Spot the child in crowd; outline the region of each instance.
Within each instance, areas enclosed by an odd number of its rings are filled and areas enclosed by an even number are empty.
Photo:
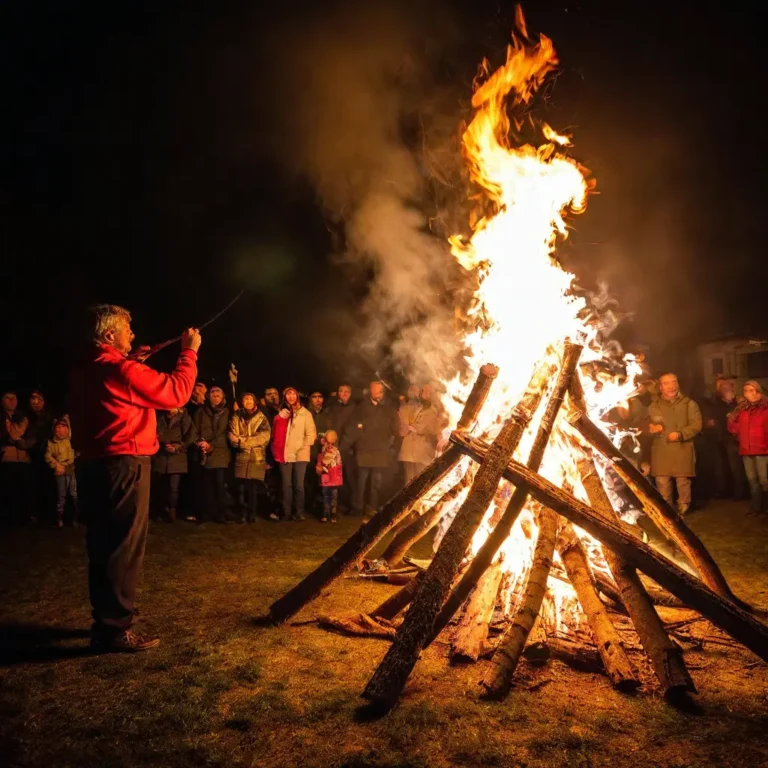
[[[77,525],[79,509],[76,478],[75,473],[75,452],[72,447],[70,437],[70,427],[68,419],[64,418],[55,421],[53,438],[48,441],[45,456],[46,463],[53,469],[56,483],[57,494],[56,507],[56,524],[59,528],[63,527],[63,517],[67,496],[72,499],[73,507],[73,526]]]
[[[338,434],[333,430],[327,430],[324,435],[323,446],[318,456],[316,467],[316,472],[320,476],[323,498],[323,515],[320,522],[327,522],[329,518],[331,523],[337,523],[337,512],[339,487],[343,486],[343,474],[341,454],[338,447]]]

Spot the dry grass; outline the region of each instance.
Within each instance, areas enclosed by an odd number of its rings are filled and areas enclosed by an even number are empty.
[[[690,654],[703,713],[692,715],[675,711],[650,690],[634,696],[618,695],[601,676],[576,673],[556,663],[542,670],[523,669],[526,681],[552,680],[534,691],[520,684],[503,704],[478,700],[479,666],[449,668],[441,643],[427,650],[412,676],[400,705],[386,718],[373,722],[357,722],[358,695],[387,647],[383,640],[347,638],[310,625],[262,628],[253,619],[353,531],[353,520],[331,527],[314,523],[220,527],[152,526],[142,590],[143,626],[162,635],[161,648],[135,657],[89,656],[83,652],[88,624],[82,533],[74,531],[10,531],[0,544],[2,575],[0,622],[5,648],[0,673],[0,754],[4,765],[100,768],[150,766],[532,766],[768,766],[767,667],[744,668],[754,657],[742,650]],[[740,594],[767,608],[768,523],[745,518],[741,505],[722,505],[700,513],[691,519]],[[298,617],[365,609],[379,603],[394,588],[347,579]]]

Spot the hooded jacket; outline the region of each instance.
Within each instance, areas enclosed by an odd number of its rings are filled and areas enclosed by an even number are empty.
[[[315,423],[309,411],[301,406],[286,419],[278,413],[273,422],[273,440],[272,449],[276,461],[280,463],[310,462],[310,449],[317,437]]]
[[[70,382],[70,418],[83,459],[94,459],[116,455],[153,455],[158,449],[155,408],[165,410],[183,406],[189,399],[197,374],[197,353],[191,349],[182,349],[172,374],[159,373],[142,363],[127,358],[108,344],[96,344],[88,352],[84,360],[74,369]]]
[[[47,447],[44,456],[45,461],[54,471],[59,464],[65,467],[65,474],[70,475],[74,474],[75,468],[75,452],[71,443],[71,432],[69,432],[66,438],[59,438],[54,435],[51,439],[47,441]]]
[[[229,410],[226,406],[226,398],[223,398],[221,403],[215,408],[208,402],[196,412],[193,422],[197,432],[197,439],[206,441],[212,446],[212,452],[208,454],[199,451],[200,460],[206,469],[221,469],[229,466],[231,459],[231,454],[227,440],[227,434],[229,419]]]
[[[738,438],[740,455],[745,456],[764,455],[768,454],[768,400],[764,396],[760,401],[752,405],[747,404],[736,408],[731,414],[728,419],[727,425],[729,432]]]
[[[28,420],[20,410],[16,409],[10,414],[0,411],[0,463],[29,463],[30,460],[26,438],[26,434],[28,427]]]

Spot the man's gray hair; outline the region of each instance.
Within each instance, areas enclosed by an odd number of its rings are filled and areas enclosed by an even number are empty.
[[[93,335],[93,340],[97,343],[102,343],[106,340],[105,337],[108,331],[117,331],[124,322],[130,324],[131,320],[131,315],[129,311],[120,306],[108,304],[102,304],[91,307],[89,311],[92,318],[91,326]]]

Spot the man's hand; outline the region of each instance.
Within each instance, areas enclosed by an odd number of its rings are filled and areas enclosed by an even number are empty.
[[[55,468],[54,471],[55,475],[56,475],[60,476],[65,474],[65,468],[62,464],[58,463]]]
[[[644,476],[648,477],[650,474],[651,468],[650,463],[646,462],[642,462],[641,465],[641,471]]]
[[[190,349],[196,352],[199,350],[201,343],[201,335],[198,329],[193,328],[189,328],[184,331],[181,340],[181,345],[182,349]]]
[[[662,432],[663,432],[663,425],[659,424],[650,424],[648,428],[648,431],[652,434],[658,434]]]
[[[707,427],[712,428],[716,426],[716,420],[714,419],[709,419],[707,422]]]
[[[681,436],[679,432],[671,432],[673,433],[669,433],[668,438],[669,442],[677,442],[679,441]]]
[[[165,443],[165,448],[166,452],[171,453],[176,453],[176,448],[174,444],[168,443],[166,445]]]
[[[135,360],[139,362],[144,362],[147,358],[152,348],[148,345],[140,345],[136,351],[131,355],[131,359]]]
[[[290,417],[290,412],[285,408],[284,408],[280,410],[278,415],[282,418],[285,419],[289,419]]]

